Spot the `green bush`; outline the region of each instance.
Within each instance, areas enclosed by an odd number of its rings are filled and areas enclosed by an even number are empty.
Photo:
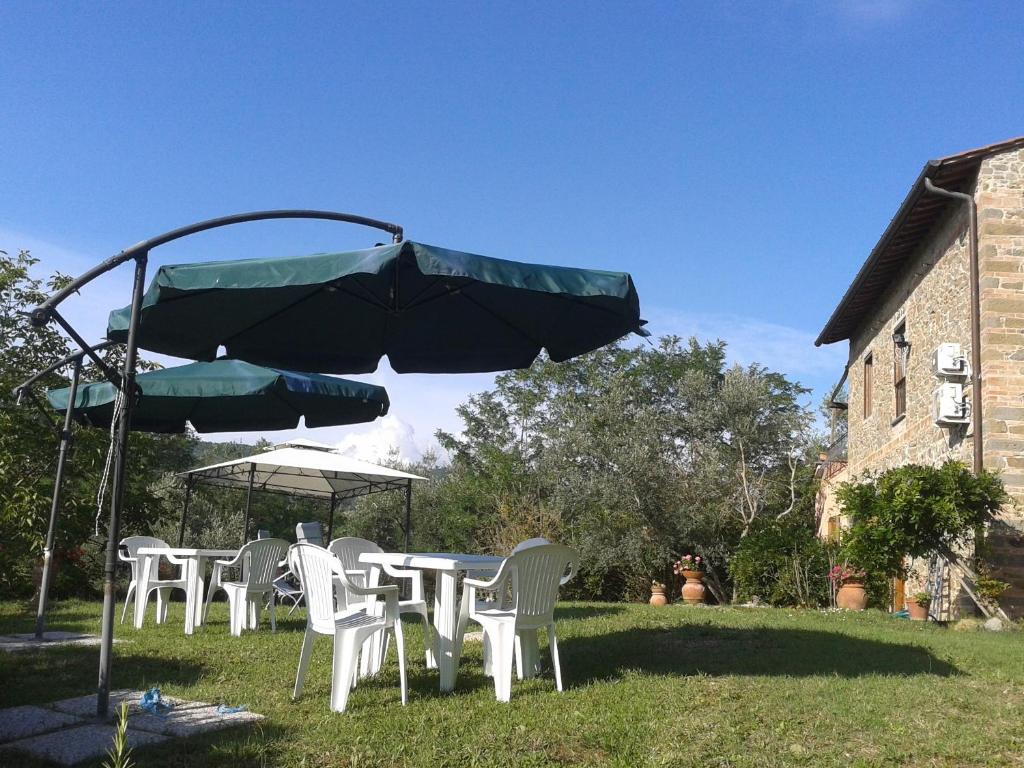
[[[729,563],[729,570],[739,600],[748,600],[756,596],[772,605],[783,606],[823,606],[829,604],[829,595],[830,543],[822,542],[815,534],[812,519],[786,516],[781,519],[766,519],[756,522],[750,533],[741,541],[738,550]]]
[[[983,524],[997,511],[1007,498],[1001,482],[993,473],[986,471],[975,477],[961,462],[949,461],[938,468],[919,465],[908,465],[892,469],[858,483],[843,483],[836,492],[844,513],[851,519],[851,527],[843,534],[841,556],[848,562],[872,574],[887,577],[905,576],[906,557],[922,557],[966,543]]]

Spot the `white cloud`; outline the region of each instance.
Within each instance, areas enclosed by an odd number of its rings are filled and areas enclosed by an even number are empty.
[[[427,449],[436,448],[436,443],[431,437],[425,441],[418,440],[415,427],[390,413],[372,424],[370,429],[345,435],[336,445],[336,450],[351,457],[379,464],[396,450],[399,459],[405,461],[414,461],[420,459]]]

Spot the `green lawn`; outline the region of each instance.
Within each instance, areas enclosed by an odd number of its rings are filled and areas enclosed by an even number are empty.
[[[560,643],[567,691],[557,694],[550,673],[532,681],[514,683],[511,704],[496,703],[490,681],[481,674],[481,645],[467,644],[456,694],[439,695],[437,672],[425,670],[419,628],[409,623],[410,702],[401,708],[393,655],[381,676],[358,686],[344,715],[329,712],[330,640],[319,640],[301,702],[290,698],[304,622],[300,610],[273,635],[266,629],[237,638],[228,636],[225,607],[217,604],[210,623],[190,639],[182,634],[182,604],[174,603],[168,625],[147,624],[141,632],[119,624],[114,669],[115,688],[161,687],[165,694],[247,707],[268,716],[261,727],[236,729],[135,753],[139,766],[521,766],[557,765],[678,766],[927,766],[1024,765],[1024,633],[960,632],[898,620],[873,612],[857,615],[769,609],[711,609],[605,604],[563,604],[559,610]],[[96,681],[97,649],[69,648],[0,656],[0,707],[45,702],[92,691]],[[65,602],[56,604],[51,628],[97,631],[99,603]],[[31,606],[0,603],[0,633],[31,631]]]

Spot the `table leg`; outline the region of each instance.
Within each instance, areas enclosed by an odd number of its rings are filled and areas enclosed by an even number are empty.
[[[203,626],[203,614],[205,590],[205,574],[206,562],[205,558],[199,557],[196,563],[196,580],[195,589],[193,593],[193,628]]]
[[[440,692],[450,692],[454,690],[457,678],[459,660],[461,653],[461,640],[458,636],[458,624],[457,573],[453,571],[438,571],[435,589],[435,602],[434,621],[438,642],[438,665],[440,676]]]
[[[141,629],[143,625],[144,614],[149,587],[149,573],[153,556],[149,555],[141,556],[140,565],[135,595],[135,603],[133,619],[135,629]]]
[[[184,631],[186,635],[192,635],[195,627],[195,607],[196,601],[195,596],[198,566],[198,558],[188,557],[185,562],[186,597]]]

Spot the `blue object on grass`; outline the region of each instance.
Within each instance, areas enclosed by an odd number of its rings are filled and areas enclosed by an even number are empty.
[[[160,717],[165,717],[173,707],[174,705],[163,700],[159,688],[154,686],[147,690],[140,699],[139,706],[141,710]]]
[[[217,707],[216,712],[219,715],[227,715],[242,712],[247,710],[247,706],[243,705],[233,707],[222,704]]]
[[[909,612],[906,608],[902,610],[891,613],[893,617],[896,618],[909,619]]]

